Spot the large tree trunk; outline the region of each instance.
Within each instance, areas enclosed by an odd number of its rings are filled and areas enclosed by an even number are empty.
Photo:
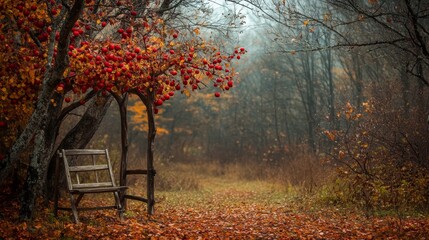
[[[69,39],[72,28],[82,12],[84,5],[84,0],[76,0],[74,3],[61,27],[60,34],[60,39],[57,46],[57,58],[56,56],[54,67],[48,69],[44,77],[42,90],[39,96],[37,105],[34,111],[29,123],[23,133],[19,138],[15,146],[13,147],[7,163],[0,168],[0,176],[8,170],[17,157],[20,148],[24,147],[28,144],[32,137],[32,131],[35,131],[35,139],[33,153],[30,162],[26,182],[23,190],[21,194],[21,204],[20,219],[30,219],[32,215],[36,197],[42,193],[42,187],[45,183],[45,177],[47,172],[48,162],[48,157],[51,153],[50,131],[49,131],[51,115],[49,114],[50,100],[56,86],[61,79],[65,70],[68,65],[68,55]]]

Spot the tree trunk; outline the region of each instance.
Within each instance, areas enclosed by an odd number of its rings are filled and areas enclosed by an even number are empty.
[[[106,97],[98,97],[93,101],[90,102],[90,104],[82,117],[79,121],[66,135],[61,142],[57,148],[57,150],[62,149],[79,149],[84,148],[90,141],[96,132],[100,125],[112,101],[112,97],[110,95]],[[48,172],[47,177],[47,182],[46,186],[45,191],[47,198],[45,199],[52,199],[54,192],[48,189],[54,189],[54,174],[56,162],[58,157],[56,151],[51,153]]]
[[[21,219],[31,219],[36,197],[41,194],[45,186],[49,163],[49,157],[55,142],[56,137],[58,133],[59,125],[57,121],[58,117],[61,112],[62,102],[62,96],[57,95],[53,98],[59,103],[55,106],[49,103],[45,115],[38,120],[42,123],[36,131],[33,153],[30,159],[30,163],[27,172],[27,177],[20,196],[21,203],[20,216]]]
[[[20,219],[28,219],[32,217],[33,209],[35,204],[36,196],[40,195],[42,191],[42,187],[45,183],[48,164],[47,160],[51,150],[49,147],[51,145],[48,137],[50,124],[48,124],[52,118],[48,110],[51,106],[50,100],[54,89],[57,84],[62,78],[64,72],[68,65],[68,49],[71,30],[82,12],[84,5],[84,0],[76,0],[74,3],[61,27],[60,34],[60,39],[57,45],[57,56],[55,60],[55,64],[53,68],[49,67],[44,77],[42,90],[39,96],[37,104],[29,123],[24,131],[27,135],[19,138],[17,142],[17,146],[26,146],[31,139],[32,132],[31,128],[35,128],[35,139],[33,153],[29,166],[27,177],[21,197],[21,202]],[[14,146],[8,161],[0,170],[0,176],[9,168],[19,152]]]
[[[156,173],[153,162],[154,158],[154,142],[156,134],[156,127],[155,123],[153,107],[154,103],[154,98],[155,90],[147,90],[145,95],[140,92],[134,92],[141,100],[145,104],[148,119],[148,123],[147,156],[147,211],[148,215],[154,215],[154,208],[155,200],[154,193],[155,189],[154,182],[154,178]]]
[[[147,168],[148,172],[147,179],[147,191],[148,205],[147,212],[150,216],[154,214],[154,206],[155,202],[154,197],[154,179],[155,173],[153,161],[154,159],[154,142],[156,134],[156,129],[154,117],[153,107],[154,97],[153,93],[149,93],[148,100],[146,106],[147,113],[148,119],[148,138],[147,161]]]
[[[20,196],[21,207],[20,212],[20,219],[31,219],[35,203],[36,196],[40,191],[41,179],[40,179],[43,174],[43,160],[42,156],[46,155],[45,142],[45,132],[42,127],[42,129],[37,130],[35,138],[35,145],[34,154],[31,158],[27,173],[27,177],[24,185],[22,193]]]
[[[115,96],[115,98],[118,104],[119,108],[121,124],[121,155],[120,176],[120,186],[127,186],[126,172],[127,168],[128,156],[128,131],[127,112],[128,94],[126,93],[124,97]],[[125,192],[123,192],[120,196],[120,201],[124,209],[125,209],[127,205],[125,197]]]

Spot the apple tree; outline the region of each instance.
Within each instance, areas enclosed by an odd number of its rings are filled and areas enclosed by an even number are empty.
[[[222,54],[214,44],[203,40],[198,34],[198,30],[183,35],[165,25],[163,20],[157,17],[136,19],[131,16],[130,25],[117,29],[118,38],[105,41],[81,41],[80,46],[69,45],[70,65],[73,77],[57,85],[56,91],[60,93],[66,88],[73,89],[72,94],[77,95],[84,93],[90,89],[98,94],[105,95],[111,94],[116,100],[119,106],[121,117],[121,124],[122,148],[120,185],[126,185],[127,152],[128,148],[127,135],[127,99],[129,94],[136,94],[145,105],[148,118],[148,164],[147,168],[149,180],[148,185],[149,213],[153,213],[153,178],[154,174],[153,159],[153,148],[156,132],[154,116],[165,101],[172,99],[178,91],[188,95],[192,92],[212,85],[219,90],[214,92],[214,97],[219,97],[221,92],[233,87],[233,81],[236,74],[231,65],[232,60],[237,59],[247,51],[243,48],[236,48],[231,54]],[[66,96],[63,101],[69,102],[72,97]]]
[[[188,32],[170,28],[160,16],[161,9],[167,9],[172,1],[137,3],[130,1],[101,1],[83,0],[57,2],[53,0],[40,3],[36,1],[14,1],[2,0],[0,11],[1,46],[2,62],[0,69],[2,79],[0,89],[2,96],[0,119],[0,131],[6,131],[11,140],[1,150],[0,174],[2,178],[11,172],[20,157],[21,152],[27,149],[32,152],[26,180],[21,195],[21,218],[29,218],[32,214],[36,197],[46,185],[49,161],[55,152],[54,145],[62,121],[69,112],[87,102],[94,97],[100,98],[113,96],[118,103],[121,115],[122,154],[121,159],[121,184],[124,183],[128,149],[126,114],[128,94],[135,94],[140,98],[146,107],[149,123],[148,140],[148,171],[153,172],[153,148],[156,131],[154,117],[164,102],[169,100],[178,92],[188,95],[192,92],[212,85],[218,89],[213,95],[218,98],[221,92],[233,87],[234,71],[230,62],[246,52],[244,48],[237,48],[231,54],[225,55],[212,43],[206,42],[198,35],[199,29]],[[153,213],[153,173],[149,182],[149,213]],[[8,123],[15,119],[21,119],[14,124]],[[106,111],[102,103],[99,111]],[[146,9],[159,9],[151,12]],[[100,121],[102,114],[96,117]]]

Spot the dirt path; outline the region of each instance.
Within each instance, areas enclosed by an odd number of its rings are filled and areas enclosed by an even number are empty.
[[[46,239],[171,239],[426,239],[429,234],[429,220],[410,218],[401,221],[391,218],[380,218],[366,219],[359,214],[348,213],[332,208],[322,209],[312,208],[291,200],[289,194],[279,190],[278,186],[262,182],[244,182],[221,179],[209,178],[202,182],[202,189],[198,191],[168,192],[159,192],[157,196],[160,200],[157,206],[156,214],[149,220],[145,214],[144,205],[134,202],[130,202],[126,220],[122,222],[118,221],[114,212],[105,211],[81,213],[82,224],[73,224],[67,212],[58,220],[52,217],[50,209],[42,210],[33,223],[16,223],[16,216],[8,216],[0,220],[0,238],[9,239],[23,238]]]

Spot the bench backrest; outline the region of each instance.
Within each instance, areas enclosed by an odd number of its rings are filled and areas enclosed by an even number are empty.
[[[63,149],[58,154],[63,158],[68,187],[69,191],[87,188],[91,188],[112,187],[116,186],[113,174],[110,158],[107,149],[103,150],[93,149],[71,149],[67,150]],[[86,181],[90,180],[90,182],[83,183],[80,175],[84,175],[86,173],[92,173],[92,178],[87,177]],[[76,177],[76,181],[72,181],[72,177]],[[81,159],[85,157],[85,161]],[[84,161],[86,164],[82,165]]]

